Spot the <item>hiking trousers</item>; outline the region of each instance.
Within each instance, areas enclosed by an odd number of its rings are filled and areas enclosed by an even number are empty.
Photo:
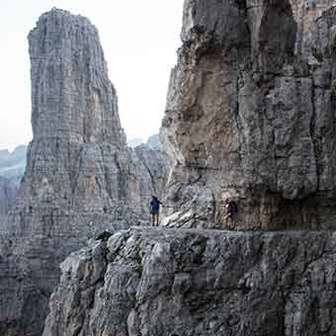
[[[159,224],[159,212],[153,212],[152,215],[152,225],[154,226],[158,226]]]

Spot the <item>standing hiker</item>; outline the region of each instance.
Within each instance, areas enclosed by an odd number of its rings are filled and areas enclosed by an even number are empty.
[[[158,226],[159,224],[159,217],[160,205],[162,205],[162,203],[156,196],[152,195],[152,198],[150,202],[150,212],[152,215],[152,225],[154,226]]]
[[[225,226],[230,229],[233,229],[235,226],[235,218],[238,211],[238,208],[236,202],[228,198],[225,201],[225,206],[226,214],[224,218],[225,220]]]

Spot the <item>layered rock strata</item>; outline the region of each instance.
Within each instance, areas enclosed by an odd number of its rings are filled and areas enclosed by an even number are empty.
[[[19,181],[15,178],[7,179],[9,178],[1,177],[0,175],[0,223],[4,222],[8,213],[12,208],[15,204],[16,197],[18,189]]]
[[[31,63],[32,95],[32,117],[33,139],[27,152],[27,165],[16,206],[1,228],[2,235],[0,253],[0,335],[5,336],[36,336],[41,334],[44,320],[48,310],[49,295],[59,279],[59,263],[71,252],[83,246],[86,240],[104,230],[113,230],[141,224],[149,225],[148,202],[152,193],[161,194],[167,173],[166,158],[163,153],[144,148],[138,151],[127,148],[125,134],[120,124],[116,91],[108,78],[107,68],[96,28],[84,17],[74,16],[64,10],[54,9],[40,17],[36,27],[29,35],[29,48]]]
[[[311,336],[322,335],[331,336],[336,334],[335,268],[336,256],[335,234],[324,232],[293,232],[244,233],[209,230],[193,230],[134,229],[117,233],[106,242],[91,243],[89,247],[73,254],[62,263],[62,277],[59,287],[51,297],[50,306],[51,311],[46,321],[43,336],[98,336],[102,335],[143,336],[157,335],[168,336],[218,336],[222,335],[289,336],[300,335]]]
[[[89,247],[71,255],[62,265],[62,279],[50,302],[50,313],[45,323],[44,336],[142,335],[185,336],[227,335],[292,336],[335,335],[335,315],[335,232],[321,229],[335,228],[335,133],[334,52],[335,8],[326,9],[312,26],[309,39],[305,31],[299,31],[295,18],[300,18],[288,0],[223,1],[207,0],[185,0],[183,33],[183,45],[179,52],[179,61],[172,74],[161,135],[175,163],[169,182],[169,192],[165,201],[173,207],[166,224],[181,229],[131,229],[118,232],[107,241],[91,242]],[[223,202],[228,196],[238,202],[237,228],[317,228],[321,230],[226,231],[206,230],[200,228],[225,227]],[[299,40],[310,41],[312,51],[308,53],[300,47]]]
[[[176,164],[170,177],[167,201],[172,207],[166,225],[189,227],[225,227],[224,199],[234,198],[238,204],[237,228],[335,228],[336,219],[335,176],[336,159],[335,146],[335,52],[335,9],[326,10],[329,2],[316,1],[317,9],[323,13],[309,26],[311,37],[298,29],[302,16],[296,8],[303,2],[283,0],[253,0],[239,1],[185,0],[182,36],[183,44],[178,53],[178,64],[172,71],[166,109],[161,131],[161,137]],[[310,44],[314,61],[297,45],[302,39]]]
[[[297,55],[304,54],[307,61],[311,63],[315,63],[315,59],[312,55],[311,47],[312,39],[312,32],[315,21],[323,12],[325,10],[336,4],[336,0],[290,0],[294,17],[297,23],[297,30],[296,49]]]

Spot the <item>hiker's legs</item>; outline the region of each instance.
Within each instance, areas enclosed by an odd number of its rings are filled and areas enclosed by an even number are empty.
[[[228,220],[229,218],[228,224],[229,222],[228,228],[231,229],[233,228],[233,220],[232,216],[229,216]]]
[[[236,220],[235,221],[235,216],[234,214],[231,218],[232,224],[231,225],[233,230],[235,228],[235,224]]]
[[[152,225],[155,226],[153,227],[158,226],[159,218],[159,214],[157,212],[153,212],[155,213],[152,213]]]
[[[229,216],[230,223],[229,227],[230,229],[234,229],[235,227],[235,217],[232,213],[230,217]]]
[[[232,229],[234,226],[234,221],[233,216],[232,214],[228,214],[225,218],[225,227],[229,229]]]
[[[230,216],[228,215],[226,215],[225,220],[225,227],[226,229],[229,228]]]

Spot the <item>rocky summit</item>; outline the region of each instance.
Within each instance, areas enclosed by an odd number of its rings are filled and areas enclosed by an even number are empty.
[[[32,98],[32,117],[33,139],[29,146],[27,154],[27,165],[15,206],[1,225],[0,266],[0,336],[30,336],[41,335],[44,319],[48,311],[49,296],[60,277],[59,263],[71,252],[83,246],[84,242],[105,230],[112,231],[134,225],[149,225],[148,205],[151,194],[161,195],[168,171],[168,159],[164,153],[144,147],[138,150],[127,148],[125,134],[120,124],[116,91],[108,78],[108,72],[97,30],[85,17],[72,15],[68,12],[55,8],[40,17],[35,28],[29,34],[29,51],[31,63]]]
[[[284,229],[288,228],[333,229],[336,224],[335,170],[336,164],[335,139],[335,12],[334,1],[259,0],[233,1],[191,0],[185,2],[182,35],[183,44],[179,51],[178,62],[171,75],[166,111],[162,125],[161,137],[175,162],[170,178],[167,200],[172,207],[166,224],[172,226],[211,228],[215,227],[224,228],[224,201],[228,198],[234,199],[238,204],[237,228]]]

